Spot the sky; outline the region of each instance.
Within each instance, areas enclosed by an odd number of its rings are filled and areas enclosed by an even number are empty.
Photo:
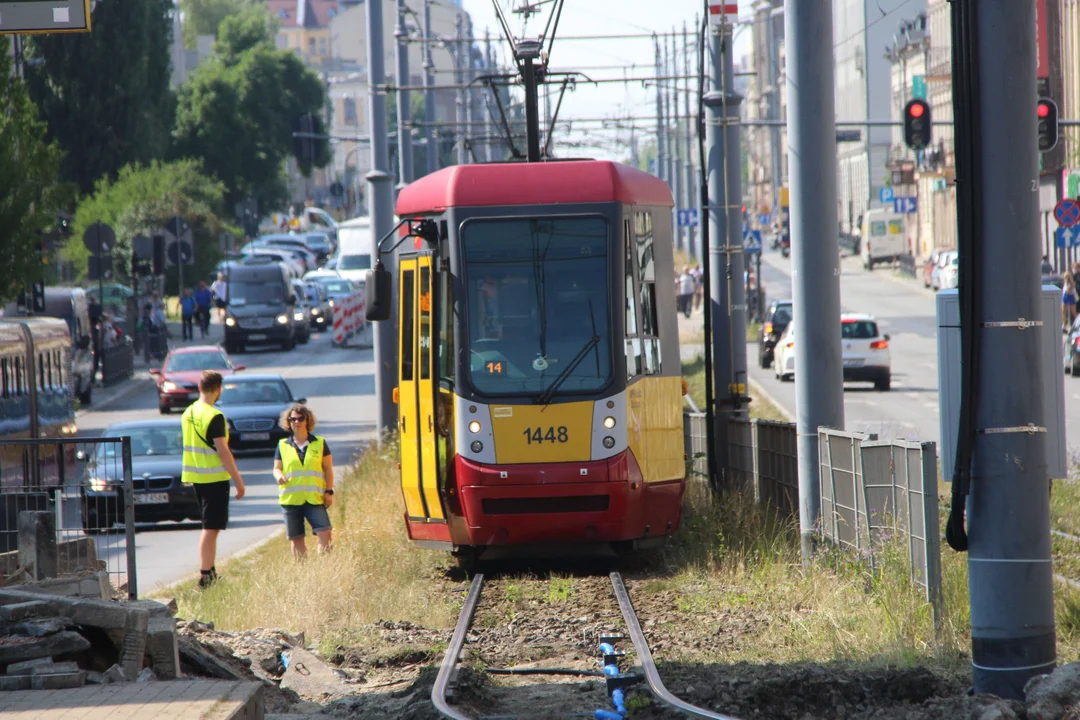
[[[652,38],[572,41],[572,36],[669,33],[674,29],[681,32],[684,22],[692,33],[696,14],[703,13],[704,0],[565,0],[549,64],[553,70],[579,70],[594,79],[611,78],[652,78],[655,71],[655,52]],[[555,139],[557,155],[625,160],[629,157],[630,129],[600,131],[600,123],[576,124],[569,136],[562,124],[576,118],[651,118],[635,123],[635,138],[640,146],[655,139],[656,89],[637,82],[594,85],[579,81],[576,90],[566,92],[559,114]],[[525,0],[463,0],[462,5],[472,18],[475,36],[482,38],[485,30],[490,30],[493,40],[499,37],[498,54],[501,63],[509,61],[509,47],[502,37],[493,2],[500,4],[515,35],[536,38],[543,30],[555,2],[546,0],[525,24],[522,14],[511,14],[512,9],[522,7]],[[736,65],[750,52],[749,31],[737,27],[734,54]],[[749,0],[741,0],[740,9],[742,18],[749,19]],[[602,145],[558,146],[559,141],[574,143],[599,141]]]

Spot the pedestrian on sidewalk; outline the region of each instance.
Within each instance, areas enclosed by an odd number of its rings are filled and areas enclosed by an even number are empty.
[[[273,475],[278,484],[279,500],[285,521],[287,538],[291,541],[294,560],[302,560],[306,554],[306,521],[318,539],[318,553],[323,554],[331,550],[332,530],[328,512],[334,501],[334,480],[331,452],[324,439],[312,434],[317,422],[314,413],[303,404],[295,403],[281,414],[279,422],[281,428],[292,433],[290,437],[280,440],[274,458]]]
[[[219,322],[224,323],[226,311],[227,295],[227,283],[224,272],[219,272],[216,281],[211,285],[210,289],[214,296],[215,300],[215,304],[218,310]]]
[[[213,292],[208,288],[205,280],[200,280],[198,289],[194,292],[194,298],[199,319],[199,323],[202,339],[208,335],[212,302],[213,302]]]
[[[200,571],[199,588],[206,588],[217,580],[215,561],[218,534],[227,527],[229,511],[229,478],[236,484],[236,500],[242,499],[245,494],[245,485],[228,444],[228,430],[225,416],[213,406],[221,396],[223,379],[220,373],[208,370],[203,372],[199,382],[199,399],[186,409],[182,418],[183,457],[181,481],[194,487],[201,514],[202,528],[199,544]]]
[[[1041,274],[1045,276],[1053,274],[1053,266],[1048,259],[1048,255],[1043,255],[1041,265]]]
[[[690,272],[690,266],[684,266],[682,273],[677,277],[677,306],[678,312],[682,312],[688,319],[691,316],[693,297],[695,285],[695,281]]]
[[[193,336],[194,328],[193,323],[196,310],[196,305],[192,289],[190,288],[185,288],[179,302],[181,312],[182,326],[182,340],[194,340]]]
[[[690,272],[694,279],[693,309],[696,310],[700,309],[703,301],[703,272],[700,263],[697,263]]]
[[[1073,273],[1066,273],[1063,279],[1062,300],[1062,318],[1063,332],[1067,333],[1076,317],[1076,308],[1077,300],[1076,281]]]

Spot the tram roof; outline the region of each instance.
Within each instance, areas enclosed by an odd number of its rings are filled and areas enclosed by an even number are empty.
[[[603,160],[577,160],[567,161],[527,163],[501,163],[452,166],[423,177],[401,190],[396,204],[396,215],[403,216],[441,212],[450,207],[478,207],[616,202],[667,207],[675,205],[670,190],[664,182],[652,175],[621,163]]]

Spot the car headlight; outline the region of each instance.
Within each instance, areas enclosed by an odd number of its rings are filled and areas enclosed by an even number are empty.
[[[313,308],[312,310],[312,314],[316,316],[321,314],[321,310],[318,308]]]
[[[91,490],[98,492],[109,490],[111,486],[111,484],[107,478],[90,477],[88,483]]]
[[[225,325],[229,327],[233,327],[236,326],[236,319],[230,316],[225,318]]]
[[[304,313],[301,311],[299,311],[294,313],[294,320],[298,321],[302,321],[304,318]]]
[[[165,381],[162,386],[163,390],[168,391],[175,391],[181,388],[177,384],[170,381]]]
[[[332,299],[328,301],[329,306],[332,308],[336,307],[335,303],[336,302]]]
[[[282,324],[287,324],[288,322],[288,316],[284,314],[280,315],[276,318],[277,323]]]

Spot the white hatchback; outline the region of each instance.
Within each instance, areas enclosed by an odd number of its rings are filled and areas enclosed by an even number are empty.
[[[844,313],[841,317],[841,327],[843,378],[844,382],[872,382],[876,390],[889,391],[891,386],[891,358],[889,350],[889,336],[882,333],[874,317],[866,314]],[[795,371],[795,323],[791,322],[775,346],[774,373],[780,381],[793,380]]]

